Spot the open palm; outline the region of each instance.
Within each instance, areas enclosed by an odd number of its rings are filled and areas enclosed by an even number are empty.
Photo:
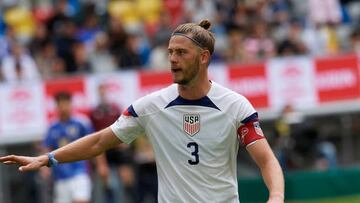
[[[46,166],[48,161],[48,157],[45,155],[40,156],[36,157],[23,156],[11,155],[7,155],[9,156],[0,157],[0,162],[6,164],[18,164],[20,165],[19,170],[22,171],[26,171],[37,170],[43,166]]]

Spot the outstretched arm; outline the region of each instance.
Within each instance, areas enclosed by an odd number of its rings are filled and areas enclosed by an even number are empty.
[[[54,155],[59,163],[72,162],[91,158],[96,156],[100,154],[106,150],[116,146],[122,142],[115,136],[110,127],[109,127],[102,130],[89,135],[82,138],[73,142],[54,151]],[[0,157],[0,162],[7,164],[20,164],[21,166],[18,170],[23,171],[36,170],[43,166],[47,165],[49,160],[47,155],[43,155],[36,157],[19,156],[13,155],[8,155],[10,156]]]
[[[248,151],[251,156],[259,167],[261,171],[262,176],[267,187],[269,191],[269,199],[267,203],[284,203],[284,179],[283,175],[282,170],[268,143],[265,138],[260,140],[257,140],[254,144],[250,144],[247,148]]]

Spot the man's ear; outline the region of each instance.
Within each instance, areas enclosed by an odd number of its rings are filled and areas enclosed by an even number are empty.
[[[200,64],[209,64],[210,62],[210,58],[211,56],[209,50],[203,50],[201,54],[200,55]]]

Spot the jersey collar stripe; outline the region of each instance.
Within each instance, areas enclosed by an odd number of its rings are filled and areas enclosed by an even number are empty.
[[[132,105],[130,105],[127,110],[130,115],[134,117],[138,117],[138,116],[134,109]]]
[[[243,120],[242,119],[241,123],[245,124],[252,121],[257,121],[258,119],[258,113],[256,112],[252,114]]]
[[[202,106],[216,109],[220,111],[221,111],[210,99],[210,98],[206,96],[202,98],[195,100],[189,100],[185,99],[180,96],[178,96],[175,100],[171,101],[165,108],[165,109],[169,107],[181,105],[190,106],[190,105],[197,106]]]

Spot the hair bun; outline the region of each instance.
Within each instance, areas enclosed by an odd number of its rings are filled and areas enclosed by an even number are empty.
[[[211,24],[211,22],[207,19],[205,19],[201,21],[198,25],[206,30],[208,30],[210,28]]]

